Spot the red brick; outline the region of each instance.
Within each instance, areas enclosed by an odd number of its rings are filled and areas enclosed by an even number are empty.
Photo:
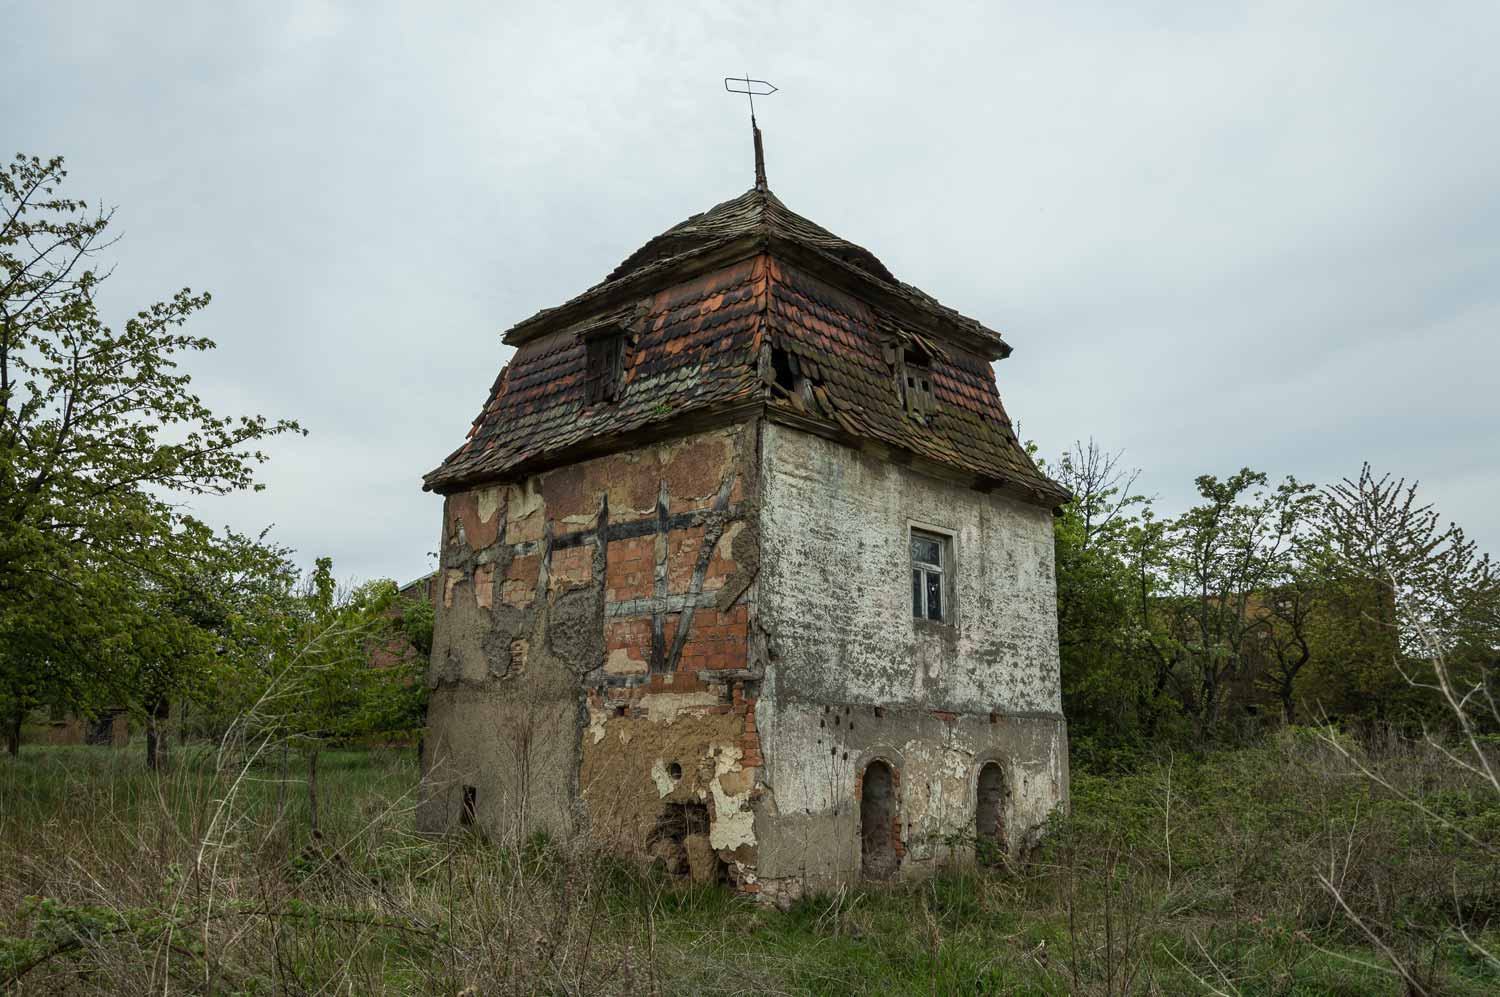
[[[552,552],[549,570],[549,589],[554,591],[588,584],[592,579],[592,564],[595,549],[593,545],[581,545]]]
[[[495,544],[500,517],[498,509],[499,499],[493,486],[479,490],[489,492],[487,504],[493,505],[489,520],[480,520],[477,490],[449,496],[447,503],[450,527],[456,537],[461,523],[463,534],[470,549],[481,550]]]
[[[493,564],[486,564],[476,567],[474,575],[474,586],[476,602],[480,608],[491,608],[493,604],[493,586],[494,568]]]
[[[540,565],[540,557],[536,555],[518,555],[512,559],[508,567],[501,586],[502,601],[511,606],[523,607],[534,601]]]
[[[614,602],[650,597],[654,590],[655,556],[655,537],[639,537],[613,541],[608,545],[606,580],[607,598]]]
[[[674,530],[669,533],[667,547],[667,589],[670,594],[685,594],[689,591],[698,560],[705,533],[704,527],[699,526],[681,530]]]

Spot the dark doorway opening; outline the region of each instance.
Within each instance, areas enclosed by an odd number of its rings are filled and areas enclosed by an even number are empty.
[[[727,868],[712,847],[709,839],[710,819],[706,804],[694,802],[665,804],[647,841],[647,853],[671,875],[690,876],[695,883],[727,883]]]
[[[1006,848],[1005,831],[1006,803],[1006,791],[1004,775],[1001,765],[995,762],[988,762],[980,770],[976,788],[976,856],[982,864],[996,864],[1002,859]]]
[[[113,730],[115,717],[115,713],[106,713],[86,721],[86,728],[84,734],[84,743],[91,746],[109,746],[113,744]]]
[[[897,848],[898,820],[894,775],[889,765],[882,761],[871,761],[863,774],[860,798],[860,812],[862,863],[863,874],[869,878],[885,879],[894,874],[899,863]]]

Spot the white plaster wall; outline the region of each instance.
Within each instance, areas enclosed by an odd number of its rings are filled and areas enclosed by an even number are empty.
[[[761,619],[771,635],[781,693],[820,702],[918,705],[957,712],[1059,712],[1060,696],[1051,510],[941,481],[793,429],[767,423],[763,438]],[[913,521],[954,531],[955,625],[946,637],[912,621],[908,532]]]
[[[975,831],[978,775],[984,765],[996,761],[1004,771],[1006,842],[1015,851],[1030,845],[1053,810],[1066,806],[1068,779],[1066,728],[1062,720],[1038,716],[990,718],[971,715],[945,721],[924,710],[885,708],[878,717],[870,707],[819,707],[802,701],[769,706],[765,697],[757,711],[770,719],[761,732],[767,768],[756,830],[759,848],[758,875],[770,879],[791,877],[824,885],[858,876],[860,867],[858,775],[872,760],[882,759],[899,772],[897,802],[903,847],[902,875],[921,875],[950,859],[967,860]]]
[[[898,805],[903,827],[903,875],[918,874],[952,854],[945,842],[973,832],[978,769],[989,760],[1002,763],[1008,786],[1007,822],[1011,847],[1020,847],[1067,797],[1067,733],[1061,718],[1051,511],[944,482],[796,430],[767,423],[762,440],[761,570],[757,585],[761,625],[766,629],[772,655],[757,712],[767,789],[758,827],[761,876],[831,882],[859,875],[857,775],[873,758],[883,758],[899,770]],[[916,624],[911,617],[908,536],[912,523],[951,530],[956,614],[951,629]]]

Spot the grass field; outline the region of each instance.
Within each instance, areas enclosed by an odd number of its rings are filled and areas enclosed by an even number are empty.
[[[786,914],[758,907],[720,888],[689,887],[632,864],[593,855],[585,842],[546,842],[508,849],[465,835],[435,841],[412,832],[415,763],[411,751],[327,752],[320,766],[321,838],[310,836],[304,784],[282,781],[278,754],[253,766],[202,748],[178,752],[165,775],[144,772],[137,749],[30,748],[0,770],[0,993],[820,994],[941,993],[1491,994],[1500,990],[1500,970],[1479,949],[1500,950],[1499,802],[1432,750],[1392,741],[1365,758],[1421,808],[1373,784],[1306,732],[1203,757],[1177,756],[1126,776],[1074,775],[1074,817],[1058,823],[1041,853],[1017,868],[953,872],[922,885],[861,889],[804,899]]]

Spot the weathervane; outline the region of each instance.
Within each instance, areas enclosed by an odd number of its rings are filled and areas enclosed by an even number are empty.
[[[724,79],[725,89],[731,93],[746,93],[749,103],[752,123],[755,157],[755,170],[756,188],[760,190],[767,189],[761,133],[756,122],[753,101],[755,95],[765,96],[777,92],[778,88],[766,81],[748,78],[748,74],[739,78],[729,77]]]

